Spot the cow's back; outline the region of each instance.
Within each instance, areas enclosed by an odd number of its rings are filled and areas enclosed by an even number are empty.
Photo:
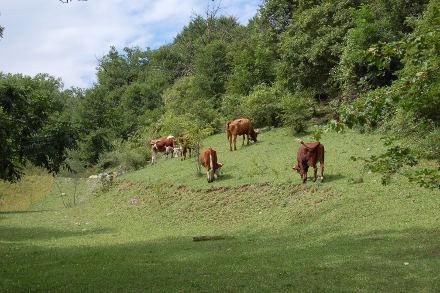
[[[209,160],[210,148],[206,148],[204,149],[203,149],[200,155],[200,162],[204,167],[208,168],[209,164]]]
[[[200,162],[203,166],[209,170],[210,169],[212,164],[214,170],[218,169],[219,167],[217,159],[217,154],[215,150],[209,147],[208,147],[204,149],[203,149],[200,155]],[[212,158],[212,163],[211,161]]]
[[[241,119],[234,120],[234,121],[230,123],[229,127],[232,134],[237,135],[239,135],[246,134],[251,127],[250,121],[249,120],[245,118],[241,118]]]

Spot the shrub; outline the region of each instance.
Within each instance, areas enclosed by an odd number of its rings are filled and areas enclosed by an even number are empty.
[[[355,161],[358,159],[364,161],[364,167],[368,170],[372,172],[378,173],[382,175],[381,181],[384,186],[390,183],[392,175],[400,171],[405,165],[410,166],[414,166],[419,163],[417,158],[409,148],[397,146],[389,148],[386,152],[378,156],[373,155],[369,158],[365,158],[357,157],[352,156],[351,159]]]
[[[146,158],[144,155],[128,149],[123,150],[117,150],[105,153],[101,155],[97,164],[97,168],[99,171],[103,171],[107,169],[114,169],[118,167],[128,171],[131,170],[136,170],[142,167],[146,164]]]
[[[227,95],[223,97],[222,101],[221,110],[223,114],[227,121],[240,118],[245,116],[246,114],[245,108],[243,106],[243,97],[239,95]]]
[[[314,95],[312,91],[302,91],[294,94],[286,93],[281,99],[280,103],[281,113],[281,117],[283,124],[291,129],[294,133],[298,133],[303,132],[306,128],[308,122],[312,117],[314,110],[315,103],[313,100]]]
[[[249,95],[243,99],[242,105],[246,110],[246,115],[252,122],[255,127],[270,126],[278,126],[280,122],[279,115],[280,110],[279,106],[280,96],[280,91],[274,88],[268,86],[264,84],[260,84],[262,85],[257,85]]]

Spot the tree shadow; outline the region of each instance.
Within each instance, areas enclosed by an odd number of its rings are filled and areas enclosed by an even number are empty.
[[[82,228],[85,230],[70,231],[51,229],[40,227],[25,228],[19,227],[10,227],[0,226],[0,241],[18,242],[32,240],[39,240],[56,239],[68,237],[79,237],[94,234],[103,234],[108,233],[112,231],[111,229],[90,229]]]
[[[440,242],[440,230],[434,229],[378,230],[365,233],[324,237],[319,241],[315,241],[317,237],[325,236],[325,227],[319,236],[301,235],[286,230],[281,233],[259,232],[255,235],[239,234],[225,241],[212,241],[194,242],[191,235],[133,242],[126,241],[121,244],[99,244],[85,247],[66,244],[60,247],[22,246],[18,249],[13,249],[10,243],[0,243],[1,251],[7,251],[7,257],[2,259],[2,275],[7,276],[8,282],[0,283],[3,291],[25,291],[30,288],[37,288],[42,291],[138,291],[168,292],[183,291],[225,292],[254,291],[283,292],[287,291],[324,292],[337,292],[370,291],[394,292],[398,291],[411,292],[417,291],[436,292],[440,289]],[[56,272],[55,278],[51,272]]]
[[[19,214],[36,213],[41,213],[50,212],[53,210],[24,210],[22,211],[0,211],[0,216],[4,214],[5,215],[11,214],[9,215]]]

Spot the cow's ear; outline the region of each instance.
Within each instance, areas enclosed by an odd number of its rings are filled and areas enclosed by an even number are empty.
[[[259,129],[255,129],[255,133],[258,134],[259,134]]]
[[[218,163],[220,169],[221,168],[225,165],[222,163]]]

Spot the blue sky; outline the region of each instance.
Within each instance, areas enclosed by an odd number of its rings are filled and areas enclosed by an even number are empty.
[[[221,4],[221,14],[235,16],[241,24],[247,24],[249,18],[255,15],[261,0],[214,0],[145,0],[101,0],[73,1],[66,5],[57,0],[0,0],[0,25],[6,28],[0,43],[0,70],[4,73],[20,73],[33,76],[37,73],[45,72],[57,77],[61,77],[66,87],[90,87],[95,79],[97,59],[106,54],[112,44],[119,49],[128,46],[149,47],[154,49],[171,42],[195,14],[202,14],[209,5]]]

